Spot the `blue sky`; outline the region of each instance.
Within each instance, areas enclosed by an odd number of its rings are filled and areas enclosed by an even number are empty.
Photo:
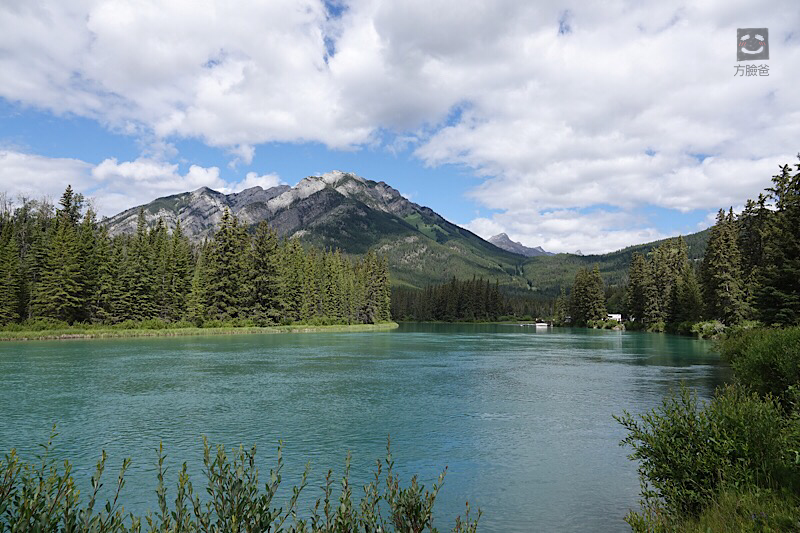
[[[773,2],[768,12],[751,2],[708,1],[693,3],[618,0],[604,5],[546,2],[422,0],[326,2],[311,0],[242,1],[235,11],[214,0],[201,5],[181,0],[164,5],[154,0],[89,0],[79,3],[10,1],[0,7],[0,71],[6,74],[0,88],[0,190],[10,195],[57,197],[68,181],[92,197],[101,214],[109,215],[160,196],[207,186],[231,192],[252,185],[270,186],[337,169],[384,181],[421,204],[485,237],[504,231],[524,244],[557,251],[601,252],[709,226],[718,207],[739,206],[763,189],[780,164],[791,163],[800,147],[800,97],[796,92],[800,47],[794,35],[800,16],[792,0]],[[734,78],[736,27],[770,27],[770,76]]]

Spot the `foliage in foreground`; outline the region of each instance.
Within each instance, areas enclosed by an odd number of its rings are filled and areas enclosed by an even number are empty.
[[[616,418],[628,431],[628,435],[621,443],[634,449],[630,458],[639,462],[639,472],[642,488],[642,508],[640,513],[632,512],[625,518],[635,531],[692,531],[704,524],[716,531],[800,531],[800,405],[798,391],[800,384],[800,327],[783,330],[741,330],[731,334],[721,345],[722,355],[732,363],[736,383],[719,389],[710,403],[703,405],[685,387],[679,394],[666,398],[658,409],[636,418],[628,413]]]
[[[438,531],[433,525],[433,507],[447,470],[428,491],[413,476],[410,486],[402,487],[393,469],[394,463],[388,441],[386,462],[377,461],[373,480],[363,488],[364,494],[356,506],[349,481],[350,459],[348,455],[338,500],[334,497],[332,470],[328,471],[323,493],[307,518],[299,517],[298,500],[306,488],[311,466],[306,466],[300,485],[293,487],[286,507],[275,506],[274,501],[282,479],[282,445],[278,450],[277,467],[271,470],[263,491],[259,490],[259,471],[255,464],[256,449],[245,450],[240,446],[228,455],[222,446],[216,446],[216,453],[204,438],[205,498],[196,494],[184,462],[180,472],[174,498],[171,502],[167,494],[164,449],[159,445],[157,486],[158,510],[143,517],[125,512],[120,498],[125,482],[124,476],[131,459],[126,459],[116,480],[113,498],[102,503],[97,500],[107,457],[104,451],[91,481],[91,493],[84,504],[72,476],[70,463],[65,460],[62,470],[49,455],[55,431],[35,464],[21,461],[14,449],[0,461],[0,532],[36,531],[95,532],[255,532],[282,531],[289,532],[390,531],[407,532]],[[473,518],[467,502],[465,519],[457,516],[453,532],[476,532],[481,511]]]

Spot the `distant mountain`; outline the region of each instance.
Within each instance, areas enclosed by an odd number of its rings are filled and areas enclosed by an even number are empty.
[[[501,280],[502,284],[523,289],[528,282],[520,276],[525,258],[496,247],[469,231],[451,223],[430,209],[409,201],[387,183],[368,180],[350,173],[335,171],[321,176],[310,176],[300,181],[295,187],[281,186],[265,189],[254,187],[241,192],[227,195],[205,187],[193,191],[157,199],[147,204],[124,211],[104,221],[111,235],[133,234],[136,229],[138,214],[142,210],[149,226],[153,226],[162,217],[170,229],[180,220],[182,228],[192,241],[199,242],[211,236],[226,207],[246,225],[254,225],[264,219],[282,236],[321,247],[338,248],[349,254],[361,254],[372,248],[388,256],[394,283],[420,287],[446,280],[453,276],[462,278],[475,276]]]
[[[503,235],[495,236],[526,249],[539,253],[528,257],[487,241],[467,230],[451,223],[429,208],[411,202],[383,181],[377,182],[348,173],[336,171],[320,176],[309,176],[293,187],[284,185],[266,189],[255,187],[227,195],[205,187],[193,191],[156,199],[145,205],[126,210],[104,221],[111,235],[133,234],[136,229],[138,215],[141,209],[149,226],[153,226],[162,217],[170,229],[180,220],[184,232],[195,242],[200,242],[212,234],[226,207],[249,227],[265,219],[281,236],[324,248],[339,248],[346,254],[359,255],[372,248],[388,257],[393,284],[420,288],[452,278],[468,279],[474,276],[498,282],[512,292],[544,298],[554,297],[562,286],[569,286],[580,268],[598,266],[605,281],[612,284],[623,283],[633,251],[646,253],[663,241],[638,245],[603,255],[550,254],[539,248],[527,248]],[[692,260],[702,257],[708,238],[708,229],[685,237]]]
[[[488,241],[501,249],[527,257],[531,257],[545,255],[556,255],[546,251],[539,246],[533,248],[525,246],[518,242],[511,240],[506,233],[501,233],[488,239]]]

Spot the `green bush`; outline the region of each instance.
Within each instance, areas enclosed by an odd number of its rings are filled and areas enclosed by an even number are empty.
[[[5,331],[39,331],[54,330],[67,329],[71,326],[65,322],[48,318],[37,318],[27,320],[21,323],[12,323],[5,325],[2,329]]]
[[[587,327],[597,329],[624,329],[624,325],[618,321],[608,319],[610,320],[589,320],[587,323]]]
[[[721,355],[731,364],[737,381],[749,389],[763,395],[771,395],[779,399],[785,407],[789,406],[800,383],[800,327],[781,330],[756,329],[739,331],[726,337],[719,345]]]
[[[195,491],[184,463],[178,477],[173,500],[168,500],[165,473],[163,447],[158,448],[157,511],[142,517],[125,513],[121,498],[125,474],[131,459],[125,459],[116,481],[113,499],[100,504],[97,498],[107,458],[104,451],[91,481],[92,489],[86,502],[81,501],[72,476],[70,462],[64,462],[62,470],[49,456],[55,431],[37,462],[39,466],[21,461],[14,449],[0,461],[0,531],[51,531],[140,532],[145,521],[148,531],[191,532],[308,532],[390,531],[405,532],[437,531],[432,525],[434,503],[443,482],[444,472],[428,491],[413,476],[410,487],[402,487],[393,469],[394,463],[388,442],[386,462],[378,461],[373,480],[364,487],[364,495],[358,505],[354,504],[349,478],[350,458],[348,453],[338,499],[334,496],[332,471],[328,471],[322,496],[307,519],[298,517],[298,499],[306,488],[310,468],[308,464],[299,486],[293,486],[287,508],[273,506],[273,500],[281,484],[282,446],[278,448],[277,466],[269,471],[269,479],[260,490],[258,469],[255,464],[256,449],[234,449],[230,455],[220,445],[213,449],[204,438],[204,474],[207,482],[202,499]],[[457,517],[453,532],[476,532],[481,510],[474,518],[467,503],[466,517]]]
[[[717,320],[708,320],[710,321],[699,322],[693,325],[691,329],[692,333],[696,334],[700,338],[707,338],[716,339],[721,337],[726,332],[726,326],[721,322]]]
[[[644,323],[640,321],[633,321],[629,320],[624,322],[625,330],[630,331],[641,331],[645,329]]]
[[[771,398],[762,398],[737,386],[729,386],[719,390],[708,406],[699,405],[696,397],[684,387],[679,394],[665,398],[660,408],[642,416],[638,420],[628,413],[616,418],[629,432],[622,444],[633,448],[630,458],[638,461],[643,500],[643,512],[629,514],[627,521],[636,529],[638,524],[698,516],[723,489],[729,487],[777,488],[785,484],[796,485],[799,470],[792,451],[800,448],[793,422],[785,418],[779,405]]]

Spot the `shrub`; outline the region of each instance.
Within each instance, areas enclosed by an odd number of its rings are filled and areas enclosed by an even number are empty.
[[[700,338],[714,338],[712,339],[720,338],[721,335],[725,333],[726,327],[723,323],[717,320],[709,320],[711,321],[698,322],[692,326],[691,331]]]
[[[260,490],[258,469],[255,465],[256,449],[234,449],[230,455],[219,445],[214,450],[204,438],[204,474],[207,481],[203,500],[195,493],[185,462],[179,474],[173,503],[168,500],[165,480],[164,453],[162,445],[158,448],[157,511],[144,516],[149,531],[197,532],[202,531],[247,532],[285,531],[290,532],[379,531],[420,532],[426,529],[436,531],[432,526],[434,503],[444,479],[444,472],[430,490],[426,490],[414,476],[409,487],[401,487],[393,468],[394,464],[388,441],[386,463],[378,461],[373,480],[364,489],[364,494],[358,506],[354,505],[349,478],[350,456],[346,461],[338,503],[334,503],[332,470],[328,472],[322,498],[318,499],[310,517],[304,520],[298,516],[298,499],[306,488],[310,468],[308,464],[299,485],[292,488],[287,508],[273,506],[273,500],[281,484],[282,446],[278,448],[277,466],[269,471],[269,479]],[[55,431],[39,457],[40,467],[20,461],[14,449],[0,461],[0,531],[49,531],[140,532],[143,524],[142,517],[124,513],[120,498],[130,458],[124,461],[116,483],[113,499],[98,506],[97,497],[107,457],[103,451],[94,476],[88,501],[83,505],[76,490],[69,462],[65,462],[61,471],[49,455]],[[473,518],[468,504],[465,518],[457,517],[454,532],[476,532],[481,510]]]
[[[589,320],[587,323],[587,327],[598,329],[625,329],[625,326],[621,323],[614,320],[608,319],[610,320]]]
[[[160,319],[156,318],[139,321],[136,327],[138,328],[156,330],[161,330],[170,327],[166,322]]]
[[[747,388],[762,395],[771,395],[779,399],[785,407],[789,406],[795,393],[796,388],[800,383],[800,327],[781,330],[754,329],[739,331],[726,337],[719,345],[721,355],[731,363],[737,381]]]
[[[634,452],[628,457],[638,461],[643,500],[642,514],[630,513],[626,520],[636,529],[643,524],[673,520],[683,516],[697,517],[724,487],[776,488],[785,483],[796,484],[799,471],[791,451],[798,449],[797,433],[776,402],[770,398],[762,398],[737,386],[729,386],[719,390],[709,405],[702,409],[695,396],[684,387],[679,394],[665,398],[660,408],[641,416],[638,421],[626,411],[622,417],[615,417],[629,432],[621,444],[630,446]]]
[[[48,318],[36,318],[27,320],[19,324],[7,324],[3,329],[7,331],[42,331],[67,329],[70,327],[67,323],[59,320]]]

